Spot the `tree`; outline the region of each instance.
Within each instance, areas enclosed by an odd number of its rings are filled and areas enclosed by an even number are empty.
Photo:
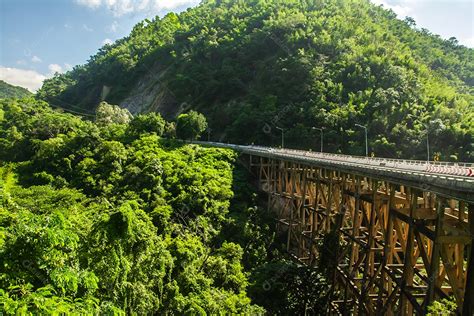
[[[113,301],[129,314],[152,314],[157,312],[161,304],[158,289],[163,287],[163,283],[165,278],[171,270],[172,259],[161,236],[159,236],[149,217],[146,213],[139,209],[138,203],[134,201],[128,201],[111,214],[103,214],[99,220],[92,227],[88,242],[88,246],[85,254],[90,268],[95,274],[102,278],[98,288],[103,291],[106,300]]]
[[[167,124],[168,135],[173,136],[174,124],[164,122],[160,115],[155,113],[140,115],[125,124],[128,112],[106,103],[101,104],[97,122],[86,121],[76,116],[51,109],[46,102],[30,99],[18,100],[2,99],[0,103],[0,149],[4,149],[0,158],[0,256],[3,260],[0,266],[0,305],[5,314],[50,314],[54,312],[69,314],[231,314],[260,315],[264,313],[261,307],[253,305],[247,294],[248,272],[255,265],[244,265],[244,254],[256,248],[266,250],[254,239],[252,247],[245,247],[246,240],[232,241],[222,234],[223,226],[230,223],[229,209],[233,195],[233,167],[236,155],[228,149],[204,148],[159,138]],[[203,115],[191,111],[181,122],[196,134],[205,129],[206,123]],[[16,164],[15,152],[22,153],[22,163]],[[237,224],[244,226],[248,219]],[[236,214],[243,213],[236,207]]]
[[[107,125],[112,123],[125,124],[129,123],[132,117],[131,113],[127,109],[123,109],[116,105],[111,105],[104,101],[99,104],[96,110],[96,123],[103,125]]]
[[[407,25],[411,27],[415,27],[416,26],[416,22],[412,17],[408,17],[408,15],[404,20],[404,21]]]
[[[252,274],[253,283],[250,287],[249,294],[254,301],[258,304],[266,307],[269,314],[284,315],[325,315],[325,308],[328,301],[327,296],[329,287],[323,275],[316,269],[284,260],[280,260],[266,263],[256,269]]]
[[[137,136],[146,133],[154,133],[158,135],[158,136],[162,136],[164,132],[166,123],[160,114],[153,112],[146,114],[141,114],[134,117],[130,122],[127,131],[130,135]]]
[[[428,316],[441,315],[456,315],[457,309],[457,304],[455,299],[454,296],[450,296],[452,297],[445,298],[438,301],[434,301],[429,307],[428,305]]]
[[[206,119],[204,115],[195,111],[191,111],[184,114],[179,115],[177,119],[176,130],[177,137],[183,139],[189,139],[194,140],[198,138],[207,128],[207,123]]]

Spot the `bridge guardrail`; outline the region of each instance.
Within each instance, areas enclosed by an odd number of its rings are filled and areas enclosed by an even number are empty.
[[[471,177],[474,176],[473,168],[469,167],[471,164],[464,163],[462,164],[455,164],[451,165],[434,163],[430,163],[422,161],[410,160],[390,159],[366,157],[321,153],[308,152],[299,150],[295,150],[279,149],[279,151],[289,153],[300,156],[310,156],[315,158],[319,158],[350,162],[366,165],[378,166],[402,169],[406,169],[432,173],[447,174],[451,175]]]
[[[206,142],[196,141],[192,143],[231,148],[235,150],[250,152],[258,152],[268,154],[275,154],[275,156],[296,157],[302,158],[305,160],[317,160],[330,161],[338,164],[342,163],[367,167],[368,166],[378,169],[389,169],[400,172],[407,172],[423,174],[430,174],[434,176],[452,176],[461,177],[460,180],[474,177],[474,168],[471,163],[432,162],[416,160],[397,159],[373,157],[367,157],[316,152],[293,149],[284,149],[274,148],[252,145],[248,146],[244,145],[227,144],[215,142]]]
[[[297,152],[302,153],[311,153],[315,155],[327,157],[329,156],[336,157],[340,157],[344,159],[350,158],[366,160],[374,161],[393,162],[411,164],[416,164],[414,165],[420,164],[424,165],[429,164],[434,165],[447,166],[470,167],[474,167],[474,163],[462,162],[455,162],[433,161],[416,160],[402,159],[392,158],[370,157],[350,155],[346,155],[331,153],[324,153],[311,151],[307,151],[295,149],[275,149],[278,150],[282,150],[289,151],[297,153]],[[247,147],[254,147],[267,148],[269,147],[264,147],[252,145]]]

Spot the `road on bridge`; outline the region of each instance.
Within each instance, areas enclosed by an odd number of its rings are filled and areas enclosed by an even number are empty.
[[[229,148],[250,155],[293,161],[318,166],[357,173],[390,181],[397,183],[411,186],[426,191],[431,191],[450,198],[462,199],[474,204],[474,163],[442,162],[366,157],[336,154],[290,149],[286,149],[248,145],[240,145],[215,142],[206,142],[196,141],[192,143],[216,147]]]

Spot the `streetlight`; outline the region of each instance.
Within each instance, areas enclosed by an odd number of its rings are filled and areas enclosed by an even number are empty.
[[[429,137],[429,129],[428,125],[424,126],[426,127],[426,136],[427,152],[427,160],[429,163],[430,159],[430,154]]]
[[[312,127],[313,130],[317,130],[320,131],[320,138],[321,136],[320,145],[321,149],[320,150],[321,154],[323,151],[323,132],[324,128],[320,128]]]
[[[427,160],[429,163],[430,159],[430,153],[429,136],[429,124],[432,122],[428,121],[429,122],[425,125],[424,125],[426,129],[425,131],[426,135],[427,155]],[[416,116],[412,114],[408,114],[408,117],[413,118],[413,117],[421,121],[422,119],[420,114],[420,116]]]
[[[282,134],[281,144],[281,148],[284,148],[284,129],[279,127],[276,127],[276,129],[281,130]]]
[[[366,157],[368,157],[368,144],[367,131],[367,127],[363,125],[357,124],[354,125],[362,128],[365,130],[365,141]]]

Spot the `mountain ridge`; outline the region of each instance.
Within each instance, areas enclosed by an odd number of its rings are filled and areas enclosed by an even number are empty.
[[[30,91],[25,88],[18,86],[13,85],[8,83],[3,80],[0,80],[0,98],[19,98],[28,97],[34,95]]]
[[[369,125],[370,149],[377,155],[389,157],[421,158],[426,156],[422,135],[427,129],[434,140],[433,151],[440,151],[444,159],[474,160],[473,136],[474,132],[474,50],[459,45],[455,39],[444,40],[425,29],[416,30],[413,19],[398,20],[395,14],[365,0],[340,1],[336,0],[316,1],[271,1],[253,0],[249,1],[203,1],[199,6],[178,14],[170,13],[161,19],[145,20],[136,25],[129,36],[105,46],[83,66],[76,66],[73,71],[48,79],[38,93],[39,98],[55,103],[65,101],[87,109],[95,107],[102,99],[128,108],[133,112],[159,111],[169,119],[190,108],[206,113],[215,139],[239,143],[254,143],[277,145],[280,137],[277,127],[285,127],[288,146],[305,148],[317,146],[312,126],[327,128],[325,148],[333,152],[362,154],[362,132],[354,126],[354,122]],[[103,94],[104,86],[111,91]],[[269,132],[264,132],[267,125],[271,127]]]

